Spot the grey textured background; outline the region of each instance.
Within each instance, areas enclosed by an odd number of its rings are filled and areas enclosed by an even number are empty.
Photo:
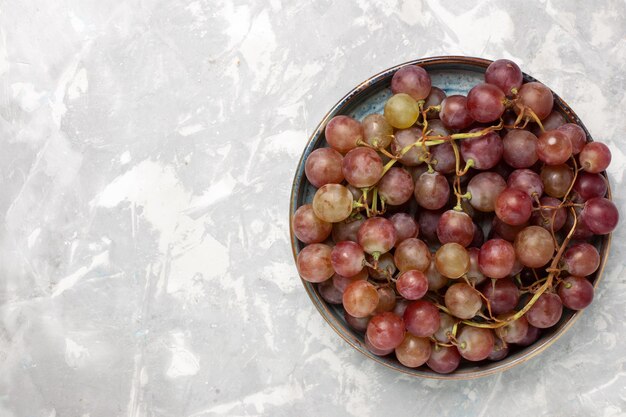
[[[292,176],[307,138],[327,110],[346,92],[369,76],[392,65],[420,57],[453,54],[514,59],[527,72],[548,84],[576,110],[595,138],[610,145],[614,159],[609,171],[619,207],[624,205],[623,189],[626,69],[626,3],[622,1],[455,2],[423,1],[288,1],[240,2],[173,0],[104,1],[98,0],[0,1],[0,417],[223,416],[492,416],[497,415],[622,416],[626,413],[624,228],[615,232],[612,254],[595,301],[570,332],[539,357],[503,374],[468,382],[443,382],[409,379],[367,360],[331,331],[308,300],[294,268],[288,237],[288,203]]]

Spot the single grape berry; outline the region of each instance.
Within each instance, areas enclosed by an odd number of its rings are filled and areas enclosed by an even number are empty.
[[[483,123],[491,122],[500,118],[505,110],[505,95],[499,87],[493,84],[482,83],[473,87],[469,92],[467,98],[467,108],[471,117],[478,122]]]
[[[363,139],[364,134],[362,125],[356,120],[348,116],[340,115],[332,118],[325,127],[325,136],[326,140],[331,147],[341,153],[345,153],[356,147],[358,142]]]
[[[521,87],[523,80],[523,75],[518,65],[512,61],[505,59],[498,59],[490,64],[485,71],[485,81],[496,86],[508,96],[510,96]]]

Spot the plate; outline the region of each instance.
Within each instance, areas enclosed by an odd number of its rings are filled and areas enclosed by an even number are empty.
[[[304,171],[305,160],[314,149],[328,146],[324,137],[324,129],[329,120],[338,115],[348,115],[360,120],[370,113],[383,113],[384,104],[391,95],[390,84],[393,74],[405,65],[418,65],[427,70],[432,80],[432,85],[443,89],[447,95],[458,94],[466,95],[473,86],[484,81],[484,71],[492,61],[480,58],[457,56],[444,56],[414,60],[390,68],[371,77],[357,86],[339,101],[326,115],[312,134],[300,159],[293,182],[290,205],[290,223],[297,208],[312,201],[316,189],[307,180]],[[312,302],[332,329],[355,349],[371,359],[396,371],[413,376],[438,379],[470,379],[488,375],[509,369],[537,355],[553,343],[569,329],[585,310],[573,312],[565,308],[561,320],[551,328],[543,330],[542,334],[536,342],[526,348],[517,348],[504,359],[500,361],[467,362],[463,360],[457,370],[449,374],[439,374],[424,366],[415,369],[406,367],[398,362],[393,355],[382,357],[376,356],[366,349],[363,340],[363,334],[352,329],[345,321],[342,307],[328,304],[321,298],[316,284],[301,280]],[[604,269],[610,246],[611,234],[594,238],[601,257],[600,265],[592,280],[594,287],[598,285]],[[573,110],[554,92],[554,110],[560,112],[568,122],[576,123],[584,129],[588,141],[592,141],[590,134]],[[291,244],[295,262],[299,252],[304,246],[295,236],[290,225]],[[531,76],[524,74],[524,82],[538,81]],[[609,184],[607,198],[611,199],[611,190]]]

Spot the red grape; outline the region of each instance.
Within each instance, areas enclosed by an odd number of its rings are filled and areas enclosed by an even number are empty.
[[[353,328],[357,331],[361,332],[365,332],[371,316],[368,315],[364,317],[357,317],[351,316],[348,312],[344,312],[344,317],[347,323]]]
[[[456,283],[448,288],[445,294],[445,305],[453,315],[461,319],[471,319],[479,312],[482,306],[482,299],[476,290],[466,283]]]
[[[512,89],[518,90],[521,86],[523,81],[523,76],[519,66],[512,61],[505,59],[498,59],[491,63],[487,68],[485,72],[485,81],[496,86],[508,96],[513,95]]]
[[[348,277],[351,277],[359,273],[363,268],[365,260],[365,256],[362,248],[357,243],[350,241],[343,241],[341,242],[337,242],[331,253],[331,262],[334,270],[337,274]]]
[[[380,180],[378,184],[378,194],[388,205],[399,205],[408,201],[412,196],[414,192],[414,184],[411,175],[404,169],[396,167],[392,167]]]
[[[331,262],[331,247],[327,245],[319,243],[316,243],[305,246],[299,253],[297,259],[297,267],[300,275],[304,280],[315,283],[324,281],[330,278],[334,273]]]
[[[325,136],[326,140],[331,147],[343,154],[356,147],[358,141],[363,139],[363,127],[358,121],[348,116],[340,115],[332,118],[325,127]]]
[[[613,202],[605,198],[593,198],[585,201],[581,214],[581,222],[593,233],[599,235],[604,235],[610,233],[616,228],[619,218],[618,210]]]
[[[373,217],[366,220],[361,226],[357,234],[357,241],[367,254],[377,254],[379,255],[387,252],[395,245],[396,239],[396,232],[393,224],[387,219],[380,217]]]
[[[472,160],[476,169],[481,170],[485,170],[493,168],[499,161],[502,157],[503,151],[503,144],[501,139],[496,132],[489,132],[481,136],[465,139],[461,143],[460,149],[462,157],[465,161]],[[480,132],[482,128],[477,128],[470,131],[472,133]]]
[[[492,330],[469,326],[463,326],[457,336],[458,350],[462,357],[470,361],[480,361],[486,359],[492,351],[494,344],[494,336]]]
[[[493,361],[497,361],[501,360],[507,356],[509,352],[509,348],[504,341],[498,337],[494,337],[494,345],[492,350],[488,357],[488,359]]]
[[[568,137],[562,131],[556,130],[544,131],[539,137],[537,145],[537,157],[543,162],[549,165],[559,165],[565,163],[572,155],[572,146]]]
[[[492,234],[496,234],[498,237],[508,241],[513,242],[518,233],[527,225],[525,224],[515,226],[509,225],[503,222],[495,216],[492,222]]]
[[[431,261],[431,254],[427,245],[422,240],[415,238],[410,238],[405,240],[397,246],[394,255],[394,262],[395,264],[401,272],[412,270],[418,270],[423,272],[427,270]]]
[[[523,316],[519,318],[510,322],[503,326],[496,329],[495,330],[496,335],[500,338],[507,343],[517,343],[524,340],[528,331],[529,325],[527,319]],[[499,318],[502,319],[506,319],[506,315]]]
[[[474,122],[467,108],[467,97],[460,95],[453,95],[445,98],[441,104],[441,109],[439,115],[440,119],[447,128],[454,129],[464,129],[470,126]]]
[[[383,173],[383,164],[379,155],[372,149],[364,147],[358,147],[349,151],[343,159],[342,166],[343,174],[348,183],[358,188],[369,187],[376,184],[381,178]]]
[[[448,201],[450,193],[450,188],[446,179],[444,176],[437,172],[430,173],[425,171],[417,180],[415,186],[414,194],[417,201],[420,206],[430,210],[435,210],[443,207]]]
[[[538,198],[543,194],[544,188],[541,178],[536,172],[528,169],[517,169],[510,174],[507,183],[508,188],[518,189],[527,193],[531,197],[535,194]]]
[[[335,273],[332,277],[331,281],[337,290],[339,290],[343,294],[348,286],[352,283],[358,280],[365,280],[369,277],[366,269],[364,269],[356,275],[350,277],[346,277]]]
[[[320,148],[313,151],[307,158],[305,165],[305,174],[310,183],[317,188],[329,183],[333,183],[338,184],[342,182],[344,178],[342,171],[342,164],[343,158],[341,154],[332,148]]]
[[[474,236],[469,246],[475,248],[479,248],[484,242],[484,233],[481,227],[480,227],[475,223],[473,224],[474,228]]]
[[[562,258],[564,266],[569,273],[575,276],[585,277],[594,273],[598,268],[600,264],[600,255],[595,247],[588,243],[579,243],[573,245],[565,251]]]
[[[439,241],[443,244],[451,242],[455,242],[465,247],[466,247],[472,242],[474,233],[474,225],[469,215],[461,211],[453,210],[448,210],[440,217],[437,228],[437,234]]]
[[[471,195],[470,204],[479,211],[487,212],[491,212],[495,210],[495,202],[498,196],[506,187],[506,182],[501,176],[493,172],[481,172],[472,178],[469,182],[467,188]]]
[[[349,221],[347,220],[332,224],[332,237],[335,242],[343,241],[347,240],[355,242],[357,241],[357,233],[361,225],[362,225],[366,219],[362,218]]]
[[[377,289],[379,296],[379,302],[376,308],[375,313],[380,313],[389,311],[393,311],[396,305],[396,293],[392,288],[388,287],[380,287]]]
[[[380,356],[384,356],[388,355],[394,351],[394,348],[388,349],[380,349],[374,346],[369,339],[366,333],[364,336],[364,344],[366,349],[375,355]]]
[[[396,289],[401,296],[408,300],[419,300],[425,295],[428,290],[428,280],[424,273],[418,270],[410,270],[402,273],[398,278],[396,282]]]
[[[429,291],[436,291],[446,286],[448,282],[448,278],[444,276],[438,271],[436,267],[435,261],[436,260],[432,259],[428,268],[425,272],[428,280],[428,286]]]
[[[442,211],[422,210],[419,212],[418,222],[420,234],[420,237],[434,243],[435,242],[439,243],[437,238],[436,231],[438,224],[439,219],[443,213]]]
[[[520,341],[516,343],[517,345],[522,346],[527,346],[533,343],[539,338],[541,330],[540,329],[529,324],[528,326],[528,330],[525,337]]]
[[[349,285],[345,290],[343,294],[343,306],[347,313],[357,318],[369,316],[375,311],[379,301],[379,296],[375,287],[369,282],[362,280],[357,280]]]
[[[480,250],[478,259],[480,271],[488,277],[497,279],[505,277],[511,273],[515,262],[515,251],[513,245],[507,241],[502,239],[491,239],[484,243]]]
[[[478,264],[478,260],[480,249],[476,247],[468,248],[468,253],[470,257],[470,267],[466,275],[469,281],[475,285],[483,282],[487,278],[480,270]]]
[[[530,308],[526,314],[526,316],[528,323],[537,328],[546,328],[551,327],[557,323],[561,317],[563,308],[561,300],[557,294],[547,292],[540,295],[534,305]]]
[[[425,109],[432,106],[439,106],[446,97],[446,93],[439,88],[432,86],[429,94],[425,101],[423,108]],[[427,115],[427,119],[437,119],[439,116],[439,111],[430,111]]]
[[[481,289],[481,291],[490,304],[492,314],[497,315],[510,312],[517,306],[520,296],[520,291],[510,278],[502,278],[504,279],[492,280],[484,283]]]
[[[567,212],[565,206],[558,209],[554,208],[542,208],[532,213],[531,222],[536,225],[544,228],[547,230],[559,231],[565,224],[567,217]],[[558,207],[562,201],[551,197],[543,197],[539,200],[542,207]]]
[[[412,216],[406,213],[397,213],[391,216],[389,219],[393,224],[396,231],[397,238],[396,241],[396,246],[403,241],[409,238],[416,238],[419,233],[419,225]]]
[[[375,347],[383,350],[396,348],[404,340],[405,330],[404,322],[402,318],[390,312],[385,312],[374,315],[367,325],[367,336],[371,344]]]
[[[331,304],[342,304],[342,294],[333,284],[332,280],[327,280],[318,284],[318,290],[322,298],[327,302]]]
[[[579,155],[580,164],[584,171],[596,174],[605,170],[609,165],[611,161],[611,153],[608,147],[604,144],[600,142],[592,142],[586,144],[581,151]]]
[[[403,316],[407,331],[411,333],[412,335],[420,337],[430,337],[439,329],[440,323],[439,311],[435,305],[427,301],[419,300],[409,304],[406,309]]]
[[[524,130],[511,130],[503,137],[503,157],[507,164],[508,164],[514,168],[528,168],[535,164],[538,160],[537,151],[537,137],[531,132]]]
[[[579,154],[582,149],[587,142],[587,137],[585,132],[579,125],[572,123],[567,123],[557,128],[557,129],[566,135],[570,141],[572,148],[572,153],[575,155]]]
[[[438,249],[435,255],[435,264],[438,271],[443,275],[449,278],[455,279],[459,278],[469,270],[470,264],[469,254],[465,248],[457,243],[451,242],[443,245]]]
[[[505,95],[499,87],[493,84],[481,83],[473,87],[469,92],[467,98],[467,108],[471,117],[475,120],[481,123],[485,123],[493,121],[501,117],[505,109]]]
[[[361,123],[363,127],[365,142],[373,146],[381,148],[387,148],[393,140],[393,128],[381,114],[371,114],[366,116]]]
[[[427,98],[431,90],[431,78],[427,71],[421,67],[414,65],[407,65],[396,71],[391,80],[391,89],[393,94],[404,93],[410,95],[415,100],[421,100]]]
[[[449,334],[451,334],[454,325],[458,320],[446,313],[442,312],[439,313],[440,319],[440,325],[437,331],[433,335],[436,340],[442,343],[447,343],[451,340]]]
[[[404,148],[417,142],[422,137],[422,130],[417,128],[410,128],[406,129],[403,129],[396,132],[391,144],[391,151],[398,156]],[[421,146],[413,146],[410,150],[403,154],[398,161],[407,166],[417,166],[423,162],[421,158],[425,155],[425,148]]]
[[[573,189],[583,201],[596,197],[603,197],[606,195],[608,187],[607,182],[603,176],[599,174],[594,174],[582,171],[584,172],[579,172],[576,180]]]
[[[431,155],[433,162],[435,170],[443,174],[447,174],[452,173],[456,171],[456,163],[455,154],[453,148],[451,144],[446,142],[437,146],[431,147]]]
[[[566,307],[575,310],[580,310],[585,308],[592,302],[594,293],[593,285],[584,277],[568,276],[559,284],[558,291],[558,295]]]
[[[430,356],[426,363],[429,368],[438,373],[443,374],[447,374],[452,372],[459,367],[461,356],[455,346],[440,346],[433,343]]]
[[[292,224],[294,233],[299,240],[305,244],[312,243],[319,243],[324,241],[330,234],[332,230],[332,226],[331,224],[320,219],[315,215],[312,205],[306,204],[307,205],[300,206],[293,215]]]
[[[426,363],[431,353],[431,345],[429,339],[424,337],[417,337],[408,333],[407,333],[403,341],[395,350],[396,357],[400,363],[407,367],[416,368]]]
[[[526,192],[511,188],[507,188],[497,197],[495,205],[495,211],[498,218],[507,224],[515,226],[523,224],[529,220],[532,213],[532,200]]]
[[[369,268],[368,266],[368,271],[371,278],[378,280],[387,281],[388,277],[393,276],[397,270],[392,253],[385,253],[379,257],[377,269]],[[368,259],[368,261],[373,261],[373,259]]]
[[[538,82],[529,82],[521,86],[518,93],[518,101],[516,105],[515,110],[518,114],[526,108],[532,110],[540,120],[547,117],[552,110],[553,104],[553,95],[549,88]],[[529,114],[525,112],[526,118],[530,118]]]

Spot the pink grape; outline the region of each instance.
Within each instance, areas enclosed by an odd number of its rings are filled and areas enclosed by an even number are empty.
[[[331,253],[331,262],[334,270],[337,274],[349,277],[353,276],[359,273],[363,268],[365,260],[365,256],[362,248],[357,243],[349,241],[343,241],[341,242],[337,242]]]
[[[566,307],[575,310],[581,310],[590,305],[593,299],[594,291],[593,285],[584,277],[569,276],[560,283],[558,287],[558,295]]]
[[[379,255],[387,252],[395,245],[396,239],[396,232],[393,224],[387,219],[380,217],[373,217],[366,220],[361,226],[357,234],[357,240],[366,253],[374,255],[377,254]]]
[[[533,343],[539,338],[541,331],[540,329],[529,324],[528,326],[528,330],[525,337],[520,341],[516,343],[517,345],[522,346],[528,346]]]
[[[374,186],[381,178],[383,174],[383,164],[379,155],[372,149],[364,147],[358,147],[349,151],[343,159],[342,166],[343,175],[348,182],[352,185],[359,188]]]
[[[574,178],[574,174],[571,168],[566,163],[561,165],[551,166],[547,165],[542,168],[540,174],[544,187],[545,193],[551,197],[558,198],[564,197]]]
[[[497,336],[494,340],[494,345],[492,350],[488,357],[489,360],[493,361],[497,361],[501,360],[507,356],[509,352],[509,348],[504,341]]]
[[[476,247],[468,248],[468,252],[470,259],[470,267],[466,275],[469,281],[474,284],[479,284],[486,280],[486,276],[481,272],[478,264],[478,260],[480,249]]]
[[[517,343],[524,340],[528,331],[529,325],[527,319],[523,316],[519,318],[508,323],[504,326],[494,329],[497,336],[507,343]],[[505,319],[507,316],[502,316],[498,319]]]
[[[379,257],[378,262],[377,270],[372,268],[368,268],[368,272],[372,279],[378,280],[387,281],[388,277],[393,276],[397,270],[397,268],[395,264],[393,255],[389,252],[384,254]],[[371,263],[375,259],[367,259]]]
[[[377,289],[379,296],[379,302],[376,308],[375,313],[380,313],[389,311],[393,311],[396,305],[396,294],[392,288],[388,287],[380,287]]]
[[[331,247],[327,245],[319,243],[316,243],[305,246],[299,253],[297,259],[297,266],[300,276],[307,281],[317,283],[322,282],[330,278],[334,273],[331,261]]]
[[[414,127],[409,128],[396,131],[396,132],[391,144],[391,150],[394,154],[399,155],[403,149],[419,141],[422,135],[422,130]],[[425,155],[425,149],[421,146],[414,146],[400,157],[399,161],[406,166],[416,166],[422,164],[422,159]]]
[[[323,242],[330,234],[332,230],[332,224],[319,219],[315,214],[312,205],[306,204],[297,209],[293,216],[292,225],[294,233],[300,241],[306,244]]]
[[[430,242],[435,242],[439,243],[437,238],[436,231],[438,224],[439,219],[443,213],[442,211],[424,210],[420,210],[418,221],[419,228],[420,232],[420,237],[429,241]]]
[[[357,317],[351,316],[347,311],[343,313],[346,321],[351,327],[357,331],[361,332],[365,332],[368,324],[371,318],[372,317],[368,315],[364,317]]]
[[[322,298],[327,302],[331,304],[342,304],[342,294],[333,284],[332,280],[327,280],[318,284],[318,290]]]
[[[446,97],[446,93],[439,88],[432,86],[429,94],[425,101],[423,108],[426,109],[432,106],[439,106]],[[430,111],[427,115],[427,119],[437,119],[439,116],[439,111]]]
[[[362,125],[356,120],[348,116],[340,115],[332,118],[325,127],[325,138],[329,145],[334,149],[343,154],[356,147],[359,140],[363,140],[363,136],[364,134]]]
[[[600,142],[593,142],[585,144],[579,155],[579,158],[581,166],[586,172],[597,174],[605,170],[609,165],[611,161],[611,153],[608,147],[604,144]]]
[[[558,110],[553,110],[546,118],[542,120],[543,130],[537,125],[533,128],[532,133],[538,136],[544,131],[547,131],[557,129],[561,126],[566,122],[564,117]]]
[[[367,280],[368,276],[368,271],[364,269],[355,275],[350,277],[346,277],[335,273],[332,277],[331,280],[333,284],[338,291],[343,294],[348,286],[352,283],[358,280]]]
[[[394,351],[394,349],[393,348],[389,349],[380,349],[374,346],[369,339],[366,333],[364,336],[364,344],[366,349],[375,355],[380,356],[384,356],[388,355]]]
[[[396,282],[396,289],[401,296],[408,300],[419,300],[425,295],[428,290],[428,280],[424,273],[418,270],[410,270],[402,273],[398,278]]]
[[[434,163],[434,169],[438,172],[444,174],[449,174],[455,172],[456,168],[456,161],[454,151],[452,145],[449,143],[444,143],[439,145],[431,147],[431,153],[432,159]]]
[[[448,278],[444,276],[437,270],[436,265],[434,259],[432,259],[428,268],[425,272],[428,280],[428,287],[429,291],[436,291],[446,286],[448,282]]]
[[[459,320],[446,313],[441,312],[439,313],[440,319],[440,325],[438,329],[433,336],[436,340],[442,343],[447,343],[451,340],[449,334],[451,334],[454,325]]]

